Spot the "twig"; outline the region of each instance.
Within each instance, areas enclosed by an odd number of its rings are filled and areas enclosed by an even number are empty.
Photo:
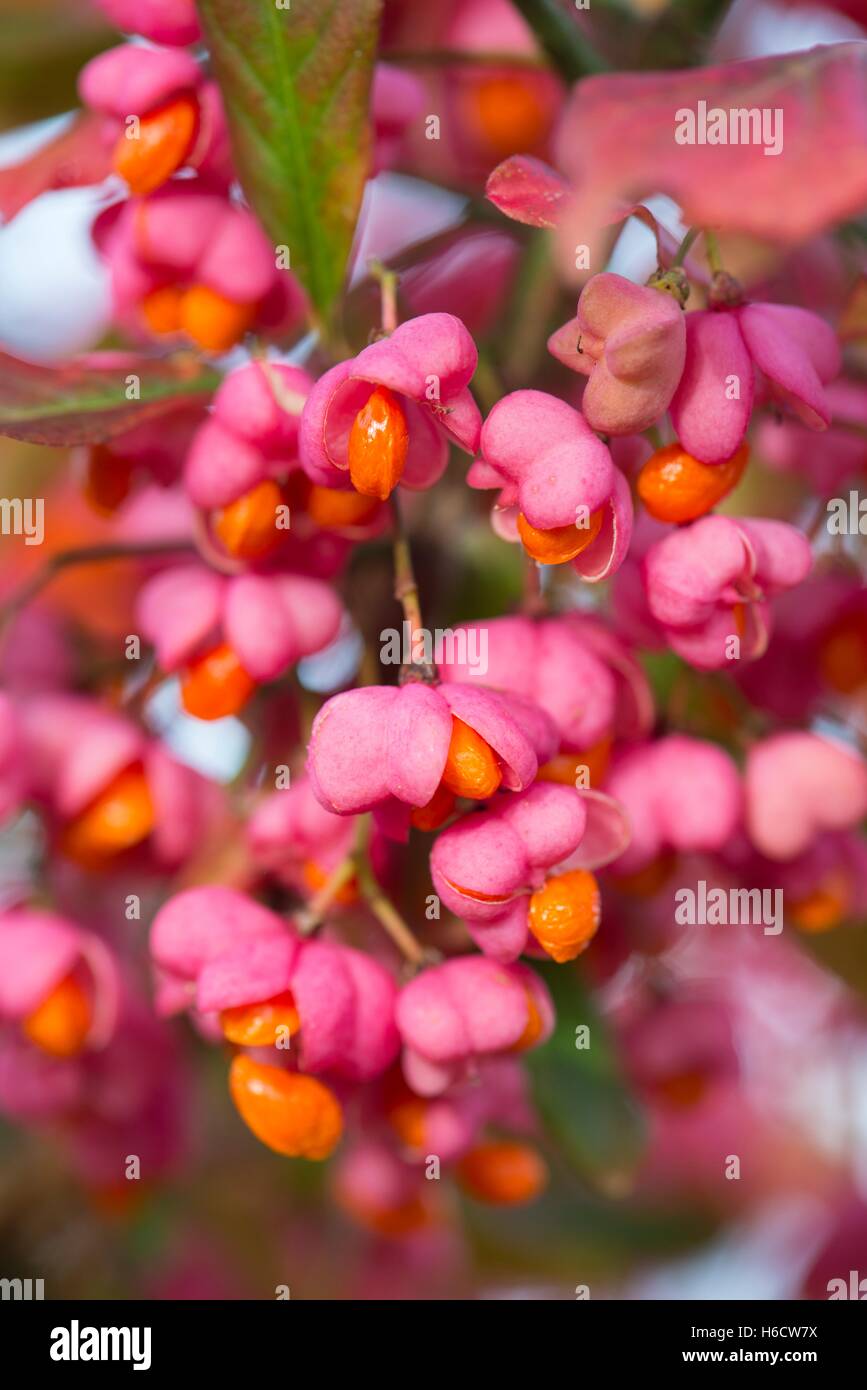
[[[15,591],[10,596],[0,607],[0,630],[6,627],[49,583],[66,569],[79,565],[106,562],[121,559],[131,559],[152,557],[195,550],[189,541],[173,541],[130,543],[107,543],[73,548],[52,555],[40,569]]]

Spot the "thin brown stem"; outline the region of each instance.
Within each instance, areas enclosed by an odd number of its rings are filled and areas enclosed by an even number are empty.
[[[99,544],[73,548],[52,555],[41,568],[8,597],[0,607],[0,629],[4,628],[55,578],[67,569],[79,565],[103,563],[120,559],[131,559],[157,557],[174,553],[191,551],[195,548],[187,541],[170,541],[133,543],[125,542]]]
[[[381,326],[383,335],[388,335],[394,332],[398,325],[399,320],[397,302],[398,273],[388,268],[380,261],[373,258],[369,263],[370,274],[380,284],[381,300]]]
[[[403,610],[404,619],[409,628],[409,644],[410,654],[415,652],[417,638],[423,643],[424,634],[419,592],[414,570],[411,549],[403,518],[398,493],[392,495],[392,504],[394,537],[393,541],[394,593]],[[401,683],[411,680],[435,681],[436,673],[425,661],[416,661],[413,655],[410,665],[404,668],[401,675]]]
[[[395,907],[382,891],[374,875],[367,856],[358,866],[359,885],[366,904],[410,965],[418,969],[427,959],[427,953]]]

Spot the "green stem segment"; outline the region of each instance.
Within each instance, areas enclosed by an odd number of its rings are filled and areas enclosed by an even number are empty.
[[[337,864],[326,883],[311,901],[306,911],[298,914],[298,926],[302,935],[311,936],[321,924],[341,889],[355,877],[362,898],[411,966],[418,969],[425,961],[428,955],[397,910],[383,892],[374,874],[369,857],[369,847],[372,825],[370,812],[358,817],[353,847],[349,854]]]
[[[609,66],[589,42],[576,18],[570,16],[558,0],[513,0],[514,5],[528,23],[542,47],[562,77],[570,83],[592,74],[607,71]]]
[[[680,244],[672,263],[673,266],[682,266],[691,248],[701,231],[697,226],[689,229]]]

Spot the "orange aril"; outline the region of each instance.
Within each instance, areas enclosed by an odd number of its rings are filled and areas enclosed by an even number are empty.
[[[306,860],[302,867],[302,873],[305,884],[310,891],[315,894],[325,887],[331,875],[324,871],[315,860]],[[354,875],[349,881],[341,886],[333,896],[333,902],[346,906],[351,905],[358,900],[358,886],[357,879]]]
[[[218,354],[226,352],[240,340],[252,324],[256,313],[257,304],[236,302],[205,285],[193,285],[182,294],[179,312],[179,330],[205,351]]]
[[[749,457],[748,445],[744,444],[729,458],[717,464],[705,464],[690,455],[677,442],[655,452],[642,467],[637,480],[637,491],[648,513],[661,522],[681,524],[701,518],[721,501],[738,483],[747,465]]]
[[[184,709],[193,716],[205,720],[213,720],[236,714],[244,707],[256,689],[256,682],[246,671],[232,648],[226,642],[216,646],[186,668],[181,681],[181,696]]]
[[[594,541],[600,532],[604,518],[604,508],[600,508],[589,516],[589,524],[585,527],[572,524],[549,529],[540,529],[531,525],[521,512],[518,517],[517,526],[524,549],[531,558],[542,564],[559,564],[571,561]]]
[[[77,1055],[84,1048],[92,1023],[92,1011],[88,994],[73,975],[67,975],[22,1022],[22,1032],[31,1043],[52,1057],[67,1058]]]
[[[540,1155],[532,1146],[514,1141],[490,1141],[474,1147],[460,1161],[457,1167],[458,1180],[463,1189],[478,1200],[499,1205],[523,1205],[535,1200],[547,1185],[548,1177],[547,1167]]]
[[[537,774],[537,779],[577,787],[579,770],[586,768],[581,785],[593,787],[598,785],[603,781],[609,765],[612,748],[612,738],[606,737],[588,749],[580,753],[561,753],[540,767]]]
[[[822,642],[819,652],[819,666],[823,678],[830,687],[842,694],[853,694],[867,682],[867,617],[860,613],[847,614],[831,627]]]
[[[279,544],[284,535],[276,526],[278,509],[283,503],[281,491],[276,481],[267,478],[226,506],[217,511],[213,520],[213,528],[228,553],[240,559],[254,559],[265,555]]]
[[[529,990],[525,990],[528,1014],[525,1028],[521,1036],[513,1046],[511,1050],[517,1052],[521,1052],[529,1049],[534,1046],[541,1036],[544,1029],[543,1019],[535,999]]]
[[[547,133],[550,123],[550,113],[532,80],[518,74],[503,74],[477,79],[467,91],[463,104],[466,118],[474,134],[483,141],[492,154],[498,157],[536,150]]]
[[[586,948],[598,928],[601,914],[601,905],[599,889],[594,876],[586,870],[574,870],[563,874],[550,877],[541,888],[531,895],[528,913],[529,929],[550,956],[559,963],[574,959]]]
[[[456,795],[441,783],[431,799],[426,805],[414,809],[410,815],[411,826],[421,831],[432,831],[438,829],[449,817],[454,812]]]
[[[409,436],[405,414],[395,394],[385,387],[375,388],[353,422],[348,443],[349,476],[356,491],[364,496],[386,501],[403,476],[409,446]]]
[[[851,907],[851,885],[846,875],[838,872],[830,874],[827,879],[810,893],[794,901],[790,900],[787,906],[787,916],[794,926],[805,933],[821,933],[837,927],[846,917]]]
[[[270,999],[249,1005],[231,1007],[220,1011],[220,1025],[227,1040],[239,1046],[252,1047],[274,1046],[279,1036],[295,1036],[301,1026],[301,1021],[291,992],[286,991]]]
[[[84,493],[89,503],[98,511],[105,514],[113,514],[129,494],[132,482],[133,464],[131,460],[117,456],[106,445],[96,445],[87,449],[84,482]]]
[[[144,297],[141,303],[141,313],[150,331],[159,335],[169,335],[181,332],[181,310],[184,291],[177,285],[166,285],[152,291]]]
[[[198,126],[199,108],[194,97],[188,95],[176,98],[140,118],[135,135],[124,132],[117,141],[113,157],[113,169],[128,185],[133,194],[140,197],[155,191],[183,165],[193,146]]]
[[[693,1107],[702,1100],[708,1090],[708,1077],[697,1069],[669,1076],[657,1081],[654,1087],[656,1094],[673,1108],[686,1109]]]
[[[245,1054],[238,1054],[231,1064],[229,1082],[232,1099],[242,1119],[259,1140],[274,1151],[287,1156],[323,1160],[331,1154],[341,1137],[343,1125],[342,1110],[333,1092],[316,1078],[257,1062]]]
[[[312,521],[324,528],[363,525],[374,517],[379,505],[379,499],[363,496],[357,491],[332,488],[311,484],[306,501],[306,510]]]
[[[389,1122],[402,1143],[408,1148],[416,1150],[423,1150],[425,1142],[425,1125],[429,1103],[421,1098],[409,1094],[392,1106],[388,1113]]]
[[[496,792],[502,782],[502,772],[496,756],[488,743],[473,729],[459,718],[453,716],[451,737],[440,785],[455,796],[478,800],[488,799]]]
[[[106,860],[141,843],[152,831],[155,820],[155,810],[143,768],[135,765],[117,775],[97,797],[76,817],[65,826],[61,836],[61,852],[81,864],[90,867],[97,866]]]

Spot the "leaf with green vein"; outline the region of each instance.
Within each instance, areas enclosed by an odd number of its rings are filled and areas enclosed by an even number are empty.
[[[569,967],[536,967],[547,983],[554,1000],[557,1022],[554,1034],[547,1044],[527,1054],[535,1102],[546,1128],[572,1166],[585,1179],[598,1189],[617,1196],[628,1190],[643,1152],[644,1120],[624,1082],[607,1031],[577,970]],[[589,1028],[589,1047],[576,1047],[576,1029],[583,1024]]]
[[[201,0],[198,6],[215,73],[225,101],[236,167],[247,198],[275,245],[289,247],[291,265],[321,317],[328,319],[342,284],[370,161],[369,97],[382,0],[292,0],[291,9],[278,9],[273,0]]]
[[[117,355],[110,363],[75,360],[56,366],[35,365],[0,353],[0,434],[48,446],[98,443],[199,400],[203,402],[219,386],[220,376],[190,355],[156,360],[129,354]],[[136,399],[127,399],[133,385],[130,378],[135,378]]]

